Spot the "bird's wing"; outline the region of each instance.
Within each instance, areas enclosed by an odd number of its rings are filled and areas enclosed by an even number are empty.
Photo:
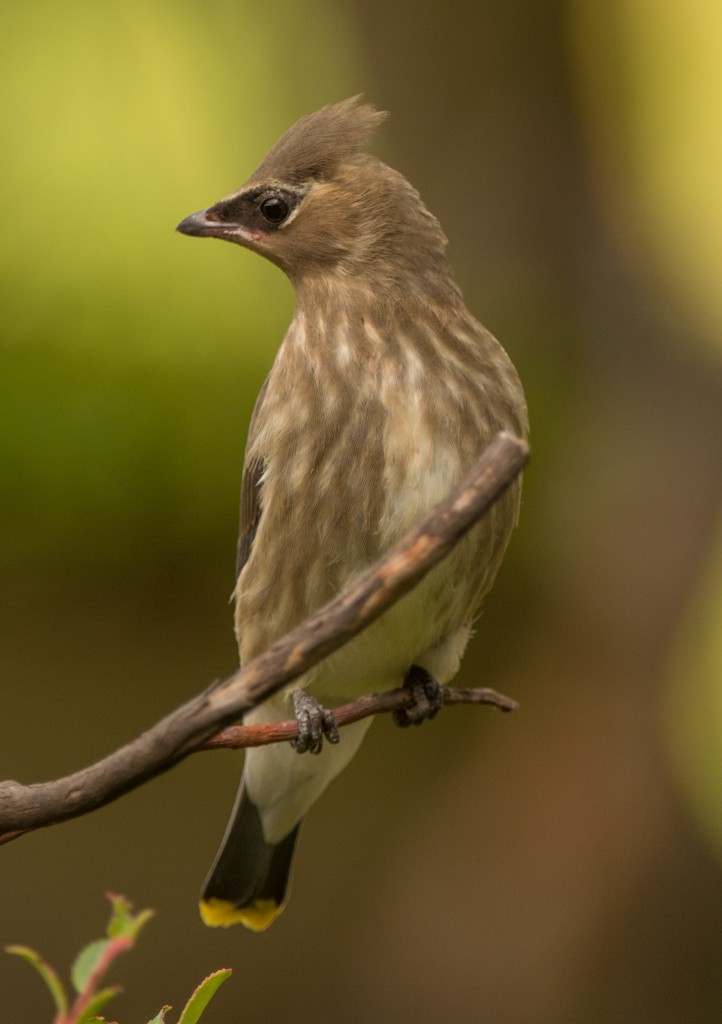
[[[259,498],[259,485],[265,466],[262,458],[249,459],[246,455],[242,477],[240,502],[239,533],[237,547],[236,580],[250,555],[261,514]],[[267,389],[268,379],[267,377],[258,395],[250,422],[246,446],[246,453],[250,450],[254,435],[257,418]]]

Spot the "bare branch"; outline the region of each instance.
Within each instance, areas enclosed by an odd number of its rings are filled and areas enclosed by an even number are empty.
[[[199,750],[240,749],[290,741],[299,735],[298,722],[294,720],[230,726],[222,730],[198,748]],[[408,689],[398,688],[381,694],[366,695],[354,701],[333,709],[335,721],[339,728],[371,716],[411,707],[414,699]],[[518,709],[517,702],[489,688],[459,688],[444,686],[442,690],[444,705],[469,704],[483,704],[494,706],[505,713]]]
[[[93,765],[59,780],[28,785],[9,780],[0,784],[0,841],[7,841],[33,829],[84,814],[115,799],[168,769],[204,745],[212,736],[351,639],[412,588],[439,562],[502,494],[528,461],[528,447],[523,441],[501,432],[459,486],[373,566],[360,575],[337,597],[239,671],[191,699],[134,740]]]

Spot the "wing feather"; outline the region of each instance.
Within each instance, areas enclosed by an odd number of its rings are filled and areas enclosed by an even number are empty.
[[[236,564],[236,578],[237,580],[250,555],[261,515],[261,509],[259,497],[259,486],[266,465],[261,457],[250,460],[246,457],[242,477],[240,502],[239,531]],[[250,422],[246,446],[246,453],[250,450],[255,433],[255,428],[258,416],[268,385],[267,377],[258,395]]]

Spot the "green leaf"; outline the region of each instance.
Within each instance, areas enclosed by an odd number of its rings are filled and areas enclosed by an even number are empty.
[[[105,893],[111,904],[111,917],[107,929],[108,938],[112,938],[128,934],[132,917],[132,903],[123,896],[110,893]]]
[[[153,910],[147,909],[136,915],[132,914],[132,903],[122,896],[108,893],[108,898],[111,902],[112,913],[107,932],[108,938],[126,937],[134,940],[148,921],[154,914]]]
[[[110,943],[109,939],[100,939],[90,943],[79,953],[71,969],[71,979],[76,992],[80,993],[84,991],[90,978]]]
[[[206,977],[195,990],[185,1007],[177,1024],[196,1024],[212,997],[220,986],[232,973],[231,969],[221,969]]]
[[[67,1014],[68,1003],[66,994],[63,985],[54,969],[44,962],[34,950],[21,945],[9,945],[4,947],[6,952],[22,957],[36,969],[45,982],[51,993],[58,1014],[61,1018]]]
[[[152,1019],[148,1024],[164,1024],[165,1020],[165,1013],[171,1009],[171,1006],[165,1005],[160,1011],[157,1016]]]
[[[93,1020],[98,1019],[98,1013],[112,998],[119,994],[123,989],[119,986],[115,986],[106,988],[97,993],[87,1004],[85,1008],[75,1024],[88,1024]]]

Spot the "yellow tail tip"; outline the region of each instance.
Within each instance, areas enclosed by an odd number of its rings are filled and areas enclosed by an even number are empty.
[[[199,905],[201,918],[206,925],[212,927],[227,927],[239,923],[253,931],[258,932],[265,930],[283,910],[284,904],[279,905],[273,899],[259,899],[244,907],[239,907],[229,901],[212,897],[207,900],[201,901]]]

